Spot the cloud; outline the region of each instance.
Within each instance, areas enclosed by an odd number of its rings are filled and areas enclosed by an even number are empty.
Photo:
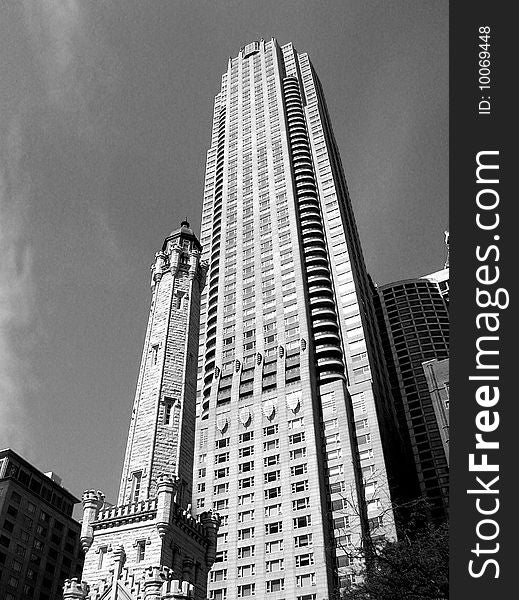
[[[60,118],[71,117],[66,122],[68,131],[72,132],[89,141],[94,141],[102,135],[106,140],[107,132],[104,131],[106,125],[99,111],[99,103],[107,103],[117,77],[117,62],[111,49],[107,46],[94,26],[93,7],[77,0],[23,0],[23,6],[25,26],[39,67],[40,78],[46,95],[46,104],[60,112]]]
[[[30,380],[23,359],[23,351],[24,345],[20,342],[31,337],[30,330],[34,315],[34,294],[32,284],[33,251],[23,236],[23,223],[27,213],[30,190],[30,182],[21,167],[22,141],[20,118],[16,117],[7,122],[7,127],[2,127],[3,141],[0,150],[0,446],[29,447],[31,439],[26,410],[23,401],[24,393]]]

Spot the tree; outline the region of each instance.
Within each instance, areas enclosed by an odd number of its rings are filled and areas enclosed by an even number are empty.
[[[387,541],[378,548],[373,562],[369,568],[365,567],[361,573],[362,582],[351,586],[342,592],[342,600],[443,600],[448,598],[448,559],[449,555],[448,536],[448,527],[446,523],[436,526],[420,521],[418,527],[416,522],[410,521],[410,527],[399,541]]]

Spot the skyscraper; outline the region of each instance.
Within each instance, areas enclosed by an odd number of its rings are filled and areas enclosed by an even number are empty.
[[[196,359],[198,338],[200,294],[205,282],[205,267],[200,262],[200,244],[186,221],[166,238],[152,265],[152,298],[136,393],[132,411],[127,445],[117,506],[106,504],[102,492],[87,490],[83,495],[83,515],[81,531],[81,543],[86,554],[83,575],[84,584],[76,580],[65,582],[64,599],[93,600],[109,595],[114,600],[171,598],[201,600],[206,598],[207,573],[214,560],[218,518],[209,511],[194,518],[190,510],[196,395]]]
[[[446,518],[448,510],[448,457],[445,446],[446,437],[445,422],[446,414],[442,410],[442,416],[437,417],[428,381],[432,376],[431,366],[426,371],[424,364],[436,360],[443,364],[443,379],[448,378],[449,336],[448,292],[449,268],[421,278],[405,280],[378,287],[379,316],[387,362],[392,383],[394,397],[398,399],[399,419],[407,428],[415,464],[421,495],[429,501],[432,518],[442,521]]]
[[[370,288],[348,192],[321,85],[307,54],[298,54],[292,45],[262,40],[245,45],[228,63],[214,106],[211,144],[207,157],[201,232],[204,259],[209,263],[208,285],[202,295],[198,373],[197,426],[193,491],[196,512],[214,508],[222,516],[216,562],[210,574],[209,599],[232,600],[252,595],[278,599],[311,600],[329,597],[333,590],[355,579],[358,546],[370,547],[370,534],[394,537],[395,529],[391,500],[398,496],[397,466],[401,446],[384,364]]]

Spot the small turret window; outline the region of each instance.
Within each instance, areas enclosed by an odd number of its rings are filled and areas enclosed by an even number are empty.
[[[132,486],[131,501],[136,503],[139,499],[139,496],[141,487],[142,475],[142,471],[137,471],[132,474]]]
[[[146,543],[145,539],[137,542],[137,562],[142,562],[145,557]]]

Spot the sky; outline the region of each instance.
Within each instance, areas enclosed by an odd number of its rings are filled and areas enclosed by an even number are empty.
[[[420,2],[413,0],[189,0],[5,0],[0,3],[0,389],[0,448],[11,447],[43,471],[56,471],[66,487],[80,498],[84,489],[102,489],[110,502],[116,499],[150,302],[149,267],[165,236],[186,217],[199,232],[205,158],[210,141],[213,102],[229,57],[251,40],[276,38],[281,45],[291,40],[299,51],[308,53],[321,80],[343,162],[368,270],[379,285],[440,270],[444,262],[443,232],[448,226],[448,1]]]

